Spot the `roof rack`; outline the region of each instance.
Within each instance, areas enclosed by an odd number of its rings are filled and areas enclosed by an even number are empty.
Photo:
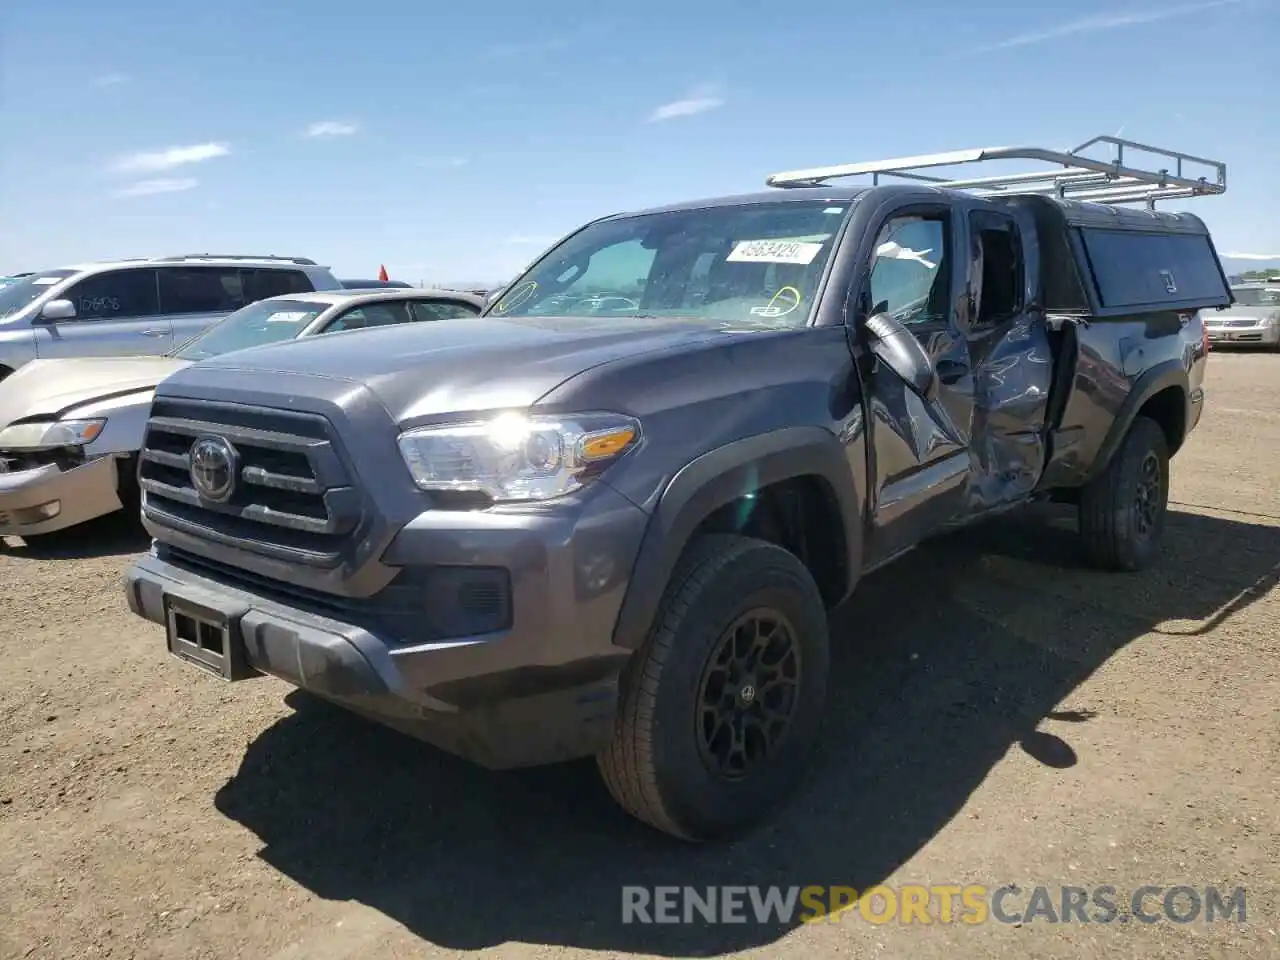
[[[1160,200],[1225,193],[1226,187],[1226,163],[1109,136],[1098,136],[1067,152],[1038,147],[990,147],[775,173],[765,180],[769,187],[803,187],[819,185],[830,179],[870,175],[875,186],[883,175],[924,182],[939,188],[971,190],[982,195],[1040,194],[1059,198],[1114,204],[1144,202],[1151,208]],[[1057,165],[1049,170],[959,179],[951,179],[916,172],[925,169],[987,162],[994,160],[1028,160]],[[1159,156],[1160,168],[1148,169],[1125,162],[1125,149]],[[1083,156],[1084,151],[1101,143],[1115,147],[1112,161]],[[1195,176],[1184,171],[1184,164],[1198,164],[1212,168],[1212,176]]]
[[[234,260],[257,261],[275,261],[288,262],[300,265],[309,266],[317,265],[315,261],[308,258],[272,255],[217,254],[213,253],[194,253],[151,258],[157,262],[173,262],[187,260]]]

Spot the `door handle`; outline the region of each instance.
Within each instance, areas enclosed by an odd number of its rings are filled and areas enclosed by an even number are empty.
[[[968,374],[969,368],[966,364],[956,361],[943,359],[937,363],[936,369],[941,382],[948,385],[955,383]]]
[[[162,328],[153,328],[151,329],[144,330],[140,333],[144,336],[153,337],[159,337],[167,335],[168,331]]]

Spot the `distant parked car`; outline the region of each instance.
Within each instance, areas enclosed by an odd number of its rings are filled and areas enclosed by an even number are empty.
[[[305,258],[200,254],[144,259],[108,261],[33,272],[0,286],[0,381],[33,359],[104,356],[160,356],[241,306],[273,296],[342,288],[329,269]]]
[[[119,510],[137,507],[137,454],[142,445],[153,389],[167,376],[200,360],[284,340],[405,323],[474,316],[484,307],[483,298],[469,293],[411,288],[407,290],[338,291],[273,297],[244,307],[193,337],[166,357],[110,357],[32,361],[0,383],[0,534],[27,537],[58,531]],[[163,466],[180,471],[186,469],[186,451],[175,451]]]
[[[1233,285],[1231,289],[1235,303],[1221,312],[1205,316],[1204,323],[1209,342],[1237,346],[1258,346],[1280,351],[1280,279],[1269,281],[1248,281]]]
[[[339,282],[343,288],[350,289],[409,288],[413,286],[405,281],[393,280],[365,279],[340,279]]]

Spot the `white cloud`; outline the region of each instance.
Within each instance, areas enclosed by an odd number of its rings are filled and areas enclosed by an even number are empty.
[[[1207,2],[1125,13],[1098,14],[1035,31],[1019,34],[986,46],[967,49],[967,54],[982,53],[1040,43],[1081,35],[1152,23],[1203,12],[1215,8],[1239,5],[1249,0],[1211,0]]]
[[[513,234],[505,238],[503,242],[509,245],[526,245],[547,247],[554,243],[560,238],[555,236],[545,235]]]
[[[324,138],[354,135],[358,129],[357,125],[348,122],[332,120],[314,122],[307,128],[306,136],[314,138]]]
[[[156,178],[137,182],[116,192],[115,196],[121,198],[128,198],[180,192],[193,189],[197,186],[199,181],[194,178]]]
[[[1231,252],[1220,255],[1226,259],[1263,261],[1280,260],[1280,253],[1266,254],[1243,252]]]
[[[651,123],[664,121],[675,118],[692,116],[710,111],[723,106],[724,100],[714,88],[702,87],[689,92],[684,98],[661,105],[654,109],[646,120]]]
[[[174,147],[152,152],[140,152],[123,158],[115,164],[115,171],[123,173],[144,173],[166,171],[180,166],[202,162],[227,155],[231,152],[228,144],[216,142],[209,142],[201,144]]]
[[[569,46],[570,38],[566,37],[549,37],[544,39],[520,42],[513,42],[494,45],[483,51],[483,56],[492,59],[506,59],[524,56],[529,56],[563,49]]]
[[[465,156],[424,158],[417,161],[416,166],[427,169],[460,169],[470,164],[470,158]]]
[[[109,73],[97,77],[92,80],[92,85],[99,88],[105,88],[119,85],[127,82],[127,77],[120,73]]]

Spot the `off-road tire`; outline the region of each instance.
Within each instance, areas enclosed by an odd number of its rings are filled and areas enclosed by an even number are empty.
[[[1079,523],[1085,558],[1090,565],[1103,569],[1132,572],[1146,568],[1158,554],[1166,519],[1169,484],[1169,458],[1167,440],[1161,427],[1149,417],[1137,416],[1122,444],[1105,469],[1082,489],[1079,508]],[[1140,514],[1143,486],[1148,487],[1154,508],[1154,520],[1144,526]],[[1152,463],[1158,468],[1158,479],[1153,492],[1143,478],[1144,466]]]
[[[695,842],[729,838],[746,833],[790,798],[803,776],[820,731],[829,663],[828,628],[824,603],[811,574],[792,553],[766,542],[741,536],[716,534],[696,537],[679,561],[645,642],[629,662],[621,678],[618,715],[612,745],[597,758],[604,781],[615,800],[634,817],[677,838]],[[776,753],[742,779],[726,781],[715,774],[703,758],[696,709],[706,668],[728,628],[741,616],[763,607],[780,613],[789,624],[799,663],[798,686],[785,735],[779,740]]]

